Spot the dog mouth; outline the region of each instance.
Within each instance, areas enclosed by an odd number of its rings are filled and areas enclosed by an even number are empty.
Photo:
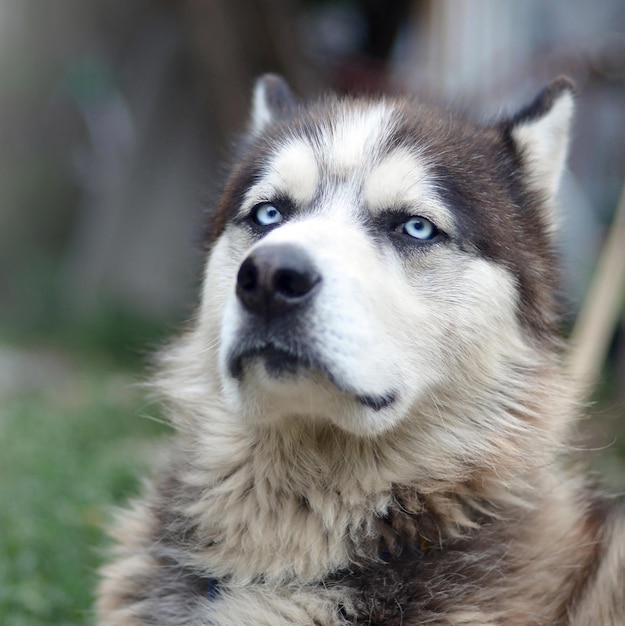
[[[316,356],[296,347],[276,345],[268,342],[257,341],[240,347],[231,354],[228,360],[228,369],[231,376],[240,381],[244,378],[247,365],[255,361],[262,363],[269,376],[277,379],[297,376],[300,372],[317,370],[330,379],[330,372]]]
[[[278,380],[283,379],[294,379],[300,376],[313,376],[316,372],[330,382],[338,391],[350,395],[359,403],[377,412],[389,407],[396,401],[396,395],[393,391],[381,394],[362,393],[354,389],[339,378],[318,354],[299,345],[282,345],[274,342],[262,341],[249,341],[241,344],[231,352],[227,361],[229,374],[240,383],[244,379],[249,366],[255,363],[261,363],[269,377]]]

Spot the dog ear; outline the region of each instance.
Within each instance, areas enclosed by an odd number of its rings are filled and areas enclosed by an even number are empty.
[[[265,74],[258,79],[255,86],[253,97],[251,119],[251,133],[256,135],[263,131],[267,125],[277,120],[287,118],[295,108],[295,100],[288,85],[282,77],[274,74]]]
[[[543,89],[532,103],[521,110],[504,124],[504,131],[512,140],[525,162],[532,186],[543,193],[551,200],[556,194],[564,168],[568,150],[570,128],[574,107],[574,85],[567,77],[560,77]]]

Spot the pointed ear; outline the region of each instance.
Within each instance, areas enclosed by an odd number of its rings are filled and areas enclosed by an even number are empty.
[[[250,129],[252,134],[256,135],[263,131],[266,126],[274,121],[288,117],[295,108],[295,100],[287,84],[282,77],[272,74],[265,74],[258,79],[255,86],[253,97]]]
[[[570,128],[574,107],[574,85],[567,77],[560,77],[544,89],[531,104],[520,111],[504,124],[504,129],[509,135],[524,159],[530,178],[530,185],[542,192],[551,200],[556,194],[564,168],[568,149]]]

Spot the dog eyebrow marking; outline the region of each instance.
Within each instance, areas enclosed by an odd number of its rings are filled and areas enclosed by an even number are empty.
[[[278,147],[273,158],[269,159],[258,183],[252,186],[245,196],[242,208],[242,213],[247,213],[251,207],[259,202],[271,201],[277,196],[288,196],[297,206],[305,206],[311,202],[315,196],[319,182],[319,168],[313,150],[310,145],[303,140],[293,139]]]
[[[420,202],[425,197],[432,196],[432,186],[429,180],[426,165],[414,152],[408,149],[400,149],[393,152],[372,170],[366,181],[364,191],[365,199],[370,208],[384,208],[404,204],[407,200],[411,202]]]
[[[439,227],[448,232],[453,229],[453,218],[438,196],[433,178],[429,173],[427,161],[413,150],[405,149],[395,150],[378,165],[374,167],[364,184],[364,197],[368,210],[374,213],[386,210],[398,209],[412,211],[427,218],[431,218]]]

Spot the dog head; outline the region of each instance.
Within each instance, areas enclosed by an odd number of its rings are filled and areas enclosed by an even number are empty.
[[[223,398],[229,409],[251,423],[269,423],[292,418],[330,423],[359,436],[374,436],[418,415],[435,416],[438,408],[454,397],[479,405],[484,391],[503,394],[553,348],[556,328],[553,200],[564,164],[573,105],[571,83],[557,79],[518,115],[482,128],[462,118],[408,100],[327,98],[308,106],[298,104],[281,78],[266,76],[256,86],[250,132],[227,181],[214,218],[196,338],[218,372]]]

